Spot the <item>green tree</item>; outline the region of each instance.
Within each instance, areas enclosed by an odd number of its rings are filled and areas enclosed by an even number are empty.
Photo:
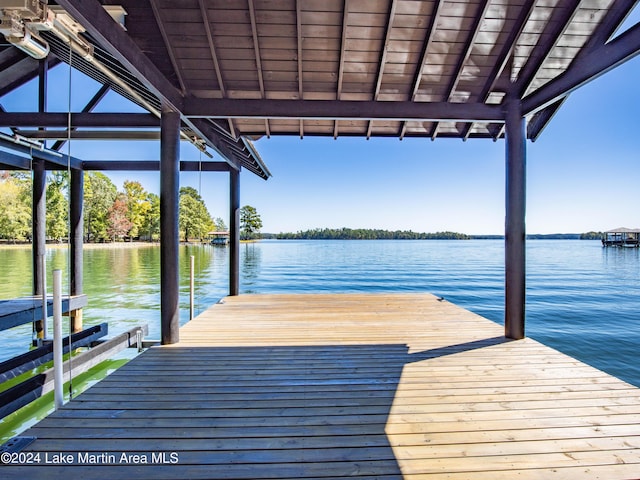
[[[213,227],[213,222],[210,214],[202,198],[194,188],[190,187],[181,187],[179,197],[179,228],[184,234],[185,242],[190,238],[196,237],[201,240]]]
[[[225,222],[224,221],[221,217],[216,217],[213,221],[214,227],[214,231],[217,231],[224,232],[228,231],[228,227],[227,227]]]
[[[149,193],[147,196],[147,201],[150,207],[144,216],[143,221],[142,230],[141,232],[146,239],[151,241],[159,239],[160,229],[160,200],[159,196],[153,193]]]
[[[254,207],[247,205],[240,209],[240,233],[241,239],[247,240],[259,238],[259,232],[262,227],[262,220]]]
[[[129,234],[130,238],[139,237],[143,229],[145,221],[145,217],[151,208],[151,204],[148,200],[148,194],[139,181],[124,181],[124,199],[127,209],[127,218],[131,224]]]
[[[15,241],[22,241],[31,237],[31,183],[29,178],[18,176],[5,174],[0,179],[0,238]]]
[[[111,237],[108,232],[109,224],[109,211],[117,197],[117,189],[109,177],[100,172],[85,172],[84,177],[85,181],[84,196],[84,217],[85,229],[87,241],[103,241],[107,240]]]
[[[67,172],[54,172],[49,178],[47,182],[46,193],[46,233],[47,237],[59,242],[68,236],[69,229],[68,220],[69,207],[68,194],[68,180],[69,176]]]

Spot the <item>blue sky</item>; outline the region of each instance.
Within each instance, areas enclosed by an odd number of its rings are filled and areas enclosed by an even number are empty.
[[[384,139],[271,137],[259,140],[255,145],[274,177],[265,181],[246,171],[241,175],[241,203],[255,206],[263,221],[263,231],[275,233],[321,227],[334,227],[401,229],[429,232],[449,230],[472,234],[501,234],[504,230],[504,141],[436,139]],[[640,87],[640,58],[635,58],[572,94],[535,143],[527,142],[527,232],[532,233],[580,232],[609,229],[620,226],[639,227],[638,188],[640,177]],[[159,142],[91,142],[76,140],[71,142],[71,155],[86,159],[159,159]],[[228,175],[223,173],[182,173],[181,186],[191,185],[201,192],[211,213],[228,221]],[[63,64],[50,73],[50,83],[56,88],[49,94],[48,111],[68,111],[69,68]],[[3,97],[0,102],[9,111],[37,110],[37,89],[33,83]],[[74,71],[71,82],[71,110],[79,111],[98,89],[98,85]],[[148,191],[159,192],[159,173],[124,172],[109,174],[120,189],[125,179],[139,180]],[[110,93],[95,111],[137,111],[135,107],[114,93]],[[183,145],[182,160],[199,160],[200,153],[189,145]]]

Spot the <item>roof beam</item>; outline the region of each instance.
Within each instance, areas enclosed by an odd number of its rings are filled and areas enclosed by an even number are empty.
[[[182,95],[184,95],[187,90],[180,68],[176,59],[176,56],[166,31],[164,23],[156,0],[149,0],[155,20],[164,42],[169,58],[174,70],[174,72],[181,88]]]
[[[530,114],[538,111],[554,103],[574,90],[632,58],[640,53],[640,22],[610,42],[594,49],[588,54],[576,59],[564,73],[523,99],[522,104],[524,114]]]
[[[241,166],[241,163],[225,141],[225,137],[220,136],[216,130],[216,127],[210,122],[203,118],[194,118],[190,120],[190,124],[194,127],[197,134],[202,136],[210,147],[214,149],[220,155],[236,170],[240,170]]]
[[[40,159],[48,163],[48,164],[64,168],[81,169],[82,161],[75,157],[54,152],[44,148],[40,149],[35,145],[29,145],[19,139],[15,139],[11,140],[7,138],[0,138],[0,146],[12,150],[22,153],[36,159]]]
[[[295,0],[296,6],[296,23],[297,45],[297,58],[298,80],[298,95],[299,99],[303,99],[303,46],[301,10],[301,0]]]
[[[297,46],[298,89],[298,99],[304,99],[303,84],[303,50],[302,41],[303,43],[302,32],[301,9],[300,0],[295,0],[296,6],[296,24]],[[299,123],[300,137],[302,139],[304,135],[304,124],[302,119]],[[270,138],[270,133],[267,128],[267,137]]]
[[[258,36],[254,2],[253,0],[248,0],[248,3],[254,48],[256,61],[256,71],[258,76],[258,80],[261,98],[265,98],[265,91],[263,74],[260,50]],[[267,137],[270,137],[270,129],[268,120],[264,119],[265,126],[265,130],[267,134]]]
[[[533,141],[537,140],[537,139],[547,125],[568,97],[566,96],[559,99],[558,101],[533,115],[529,121],[527,127],[527,137]]]
[[[160,127],[160,119],[151,114],[145,113],[100,113],[80,112],[82,113],[71,113],[71,124],[73,127],[114,128],[156,128]],[[0,112],[0,126],[5,127],[41,127],[64,128],[68,127],[69,113],[10,112]]]
[[[442,3],[440,0],[436,0],[433,9],[426,35],[422,48],[420,60],[415,71],[412,86],[412,92],[410,100],[415,101],[421,81],[423,68],[427,58],[429,45],[431,45],[435,31],[435,26],[436,26],[441,13],[441,7]],[[400,141],[404,138],[407,128],[406,120],[403,124],[400,134]]]
[[[20,156],[0,149],[0,169],[5,170],[31,170],[31,159],[26,157]]]
[[[518,73],[518,77],[515,83],[514,95],[522,98],[534,80],[538,72],[548,57],[553,48],[569,25],[577,10],[581,0],[567,0],[566,4],[562,4],[565,9],[560,15],[557,21],[549,21],[546,28],[540,36],[542,38],[550,38],[547,42],[536,45],[528,60]]]
[[[83,140],[160,140],[160,130],[157,129],[152,131],[146,130],[74,130],[70,132],[66,129],[62,130],[20,130],[15,133],[28,139],[51,140],[64,140],[68,139]]]
[[[580,59],[602,45],[608,42],[623,22],[629,12],[628,0],[616,0],[609,10],[607,15],[597,27],[587,42],[578,54],[576,59]],[[568,96],[564,96],[554,103],[535,113],[528,123],[527,131],[527,135],[532,141],[536,140],[564,102]]]
[[[385,38],[380,58],[377,79],[373,99],[377,101],[380,93],[384,72],[389,44],[391,38],[391,31],[396,8],[396,0],[391,0],[387,21]],[[366,138],[370,140],[373,124],[373,120],[370,120],[368,125]]]
[[[0,97],[23,85],[38,76],[38,61],[22,52],[17,47],[9,46],[0,51],[0,86]],[[60,60],[56,57],[49,57],[49,69],[59,64]]]
[[[528,0],[521,8],[520,14],[514,24],[514,26],[509,32],[492,71],[489,75],[478,98],[478,101],[486,102],[491,92],[495,89],[497,84],[507,65],[516,45],[516,41],[520,36],[525,26],[533,11],[536,4],[536,0]],[[467,140],[473,128],[473,123],[470,123],[465,126],[463,133],[463,139]]]
[[[344,71],[346,41],[347,30],[348,26],[349,4],[348,0],[344,0],[343,13],[342,29],[340,49],[340,59],[338,73],[336,100],[341,100]],[[334,131],[333,133],[334,139],[337,139],[339,126],[338,124],[338,120],[335,120],[334,125]]]
[[[92,35],[102,46],[131,72],[152,92],[159,97],[166,107],[182,114],[184,99],[180,91],[173,86],[121,27],[114,21],[97,0],[60,0],[56,2],[62,7]],[[203,138],[208,145],[215,150],[235,168],[241,168],[233,155],[229,156],[228,149],[219,147],[219,133],[201,121],[190,120],[183,117],[183,121],[199,136]]]
[[[169,81],[140,49],[121,26],[114,21],[97,0],[58,0],[57,3],[63,8],[91,34],[100,44],[104,48],[127,68],[131,72],[150,90],[172,109],[178,112],[182,111],[183,96]]]
[[[213,35],[208,17],[208,12],[203,0],[198,0],[199,7],[201,12],[209,49],[213,63],[217,81],[222,97],[226,99],[227,94],[224,80],[221,71]],[[236,137],[235,128],[232,120],[228,120],[229,132],[235,139]]]
[[[466,62],[470,55],[476,39],[481,27],[482,21],[486,14],[490,2],[487,0],[483,0],[482,6],[477,13],[471,29],[471,33],[467,38],[462,55],[459,58],[454,70],[455,74],[451,79],[447,87],[446,96],[445,100],[449,101],[459,82]],[[439,127],[439,123],[436,123],[433,128],[431,135],[432,140],[437,137]]]
[[[588,52],[592,49],[610,41],[612,36],[616,33],[617,30],[624,21],[626,17],[632,10],[629,6],[629,0],[615,0],[613,5],[609,9],[607,15],[593,33],[585,45],[582,51]]]
[[[418,102],[396,102],[316,100],[238,99],[207,99],[188,97],[185,101],[183,114],[192,119],[199,118],[269,118],[294,119],[365,120],[369,119],[384,120],[395,120],[475,122],[504,122],[504,113],[501,106],[478,103]]]
[[[96,160],[92,161],[83,161],[82,166],[84,171],[159,171],[160,165],[160,161],[138,160]],[[215,162],[207,161],[203,162],[195,161],[180,161],[180,171],[227,172],[231,168],[227,162]]]

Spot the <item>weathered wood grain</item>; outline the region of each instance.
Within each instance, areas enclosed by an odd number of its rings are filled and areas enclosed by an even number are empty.
[[[350,294],[346,295],[249,295],[227,298],[181,328],[181,343],[149,350],[25,433],[39,437],[28,449],[41,452],[177,453],[178,464],[2,467],[5,475],[98,478],[314,478],[499,479],[547,479],[636,478],[640,473],[640,389],[530,339],[511,341],[504,339],[502,326],[430,295],[403,294],[387,295]]]

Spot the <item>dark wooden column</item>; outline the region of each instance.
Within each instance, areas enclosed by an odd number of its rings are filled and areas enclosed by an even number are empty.
[[[526,144],[525,121],[521,113],[520,100],[510,100],[507,105],[506,124],[506,205],[505,238],[505,336],[514,339],[524,339],[525,331],[525,239],[526,235],[525,224],[526,196]]]
[[[229,247],[230,251],[229,256],[229,295],[234,296],[239,295],[239,280],[240,276],[239,272],[240,266],[240,217],[240,171],[232,168],[230,170],[230,243]]]
[[[34,295],[42,295],[41,262],[45,261],[46,247],[46,173],[44,161],[39,159],[32,159],[33,180],[32,191],[33,200],[32,207],[32,246],[33,268],[33,291]],[[36,322],[36,330],[43,324]]]
[[[83,211],[84,171],[73,169],[70,175],[70,268],[71,272],[70,285],[70,295],[79,295],[83,293],[83,248],[84,220]],[[75,310],[70,313],[71,317],[71,326],[72,332],[78,332],[82,330],[83,325],[82,314],[82,310]]]
[[[163,108],[161,123],[160,199],[160,219],[161,281],[161,344],[168,344],[177,343],[179,339],[179,229],[178,225],[179,189],[179,153],[180,117],[178,113]]]

